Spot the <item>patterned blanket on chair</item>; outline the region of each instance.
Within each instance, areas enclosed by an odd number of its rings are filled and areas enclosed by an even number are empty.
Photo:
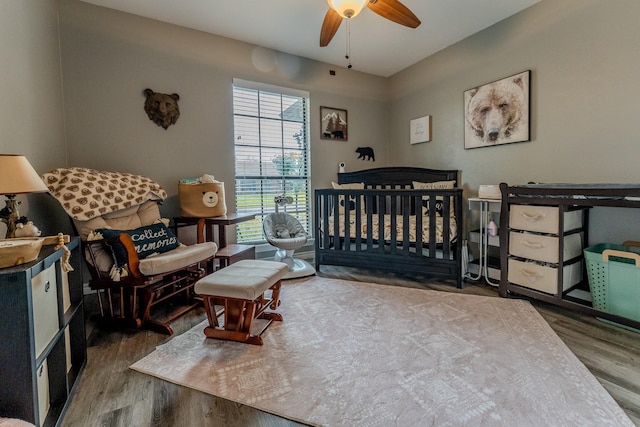
[[[47,173],[43,174],[42,178],[52,195],[57,199],[69,216],[76,220],[85,221],[97,216],[138,205],[148,200],[164,200],[167,196],[166,191],[156,182],[146,177],[127,173],[101,171],[85,168],[73,167],[71,168],[59,168]]]

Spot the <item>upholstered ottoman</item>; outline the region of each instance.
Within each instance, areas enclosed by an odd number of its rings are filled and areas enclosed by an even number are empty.
[[[274,311],[280,304],[279,298],[281,279],[290,270],[286,264],[274,261],[252,260],[241,260],[217,271],[199,280],[194,287],[195,292],[203,298],[205,308],[209,323],[203,333],[208,337],[229,340],[258,345],[263,345],[261,335],[273,321],[281,321],[282,317],[279,313],[265,312],[268,306]],[[269,321],[257,334],[251,334],[251,327],[254,318],[265,319]],[[264,293],[271,289],[270,298],[266,298]],[[219,316],[223,316],[222,326],[218,321]],[[216,306],[221,308],[216,311]]]

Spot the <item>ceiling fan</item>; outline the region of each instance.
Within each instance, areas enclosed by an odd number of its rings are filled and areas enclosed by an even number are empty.
[[[320,46],[323,47],[328,45],[339,28],[344,18],[349,19],[355,17],[366,6],[371,10],[381,16],[394,22],[412,28],[416,28],[422,23],[411,11],[398,0],[327,0],[330,7],[324,19],[321,30],[320,37]]]

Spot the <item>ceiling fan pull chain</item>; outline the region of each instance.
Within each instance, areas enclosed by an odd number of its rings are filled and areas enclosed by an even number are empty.
[[[347,29],[346,34],[347,39],[346,42],[346,53],[345,58],[347,59],[348,63],[347,69],[351,69],[352,67],[350,59],[350,18],[346,18],[346,25]]]

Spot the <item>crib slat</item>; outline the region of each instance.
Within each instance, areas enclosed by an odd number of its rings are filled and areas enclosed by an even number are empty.
[[[410,224],[411,202],[411,198],[408,196],[403,196],[402,201],[403,220],[403,224]],[[408,256],[410,251],[410,226],[403,226],[402,250],[403,256]]]
[[[390,222],[390,253],[395,254],[397,251],[397,226],[398,228],[397,221],[397,196],[390,196],[390,218],[389,216]]]
[[[443,221],[443,240],[442,245],[443,257],[447,259],[450,257],[451,244],[450,239],[450,227],[451,211],[452,207],[450,201],[451,203],[451,197],[447,196],[443,196],[443,207],[442,211]]]
[[[416,241],[415,245],[416,249],[416,254],[422,257],[423,253],[423,237],[422,232],[423,226],[422,203],[423,198],[422,193],[414,198],[414,205],[416,209],[416,217],[415,224],[416,231],[415,233],[416,237]]]

